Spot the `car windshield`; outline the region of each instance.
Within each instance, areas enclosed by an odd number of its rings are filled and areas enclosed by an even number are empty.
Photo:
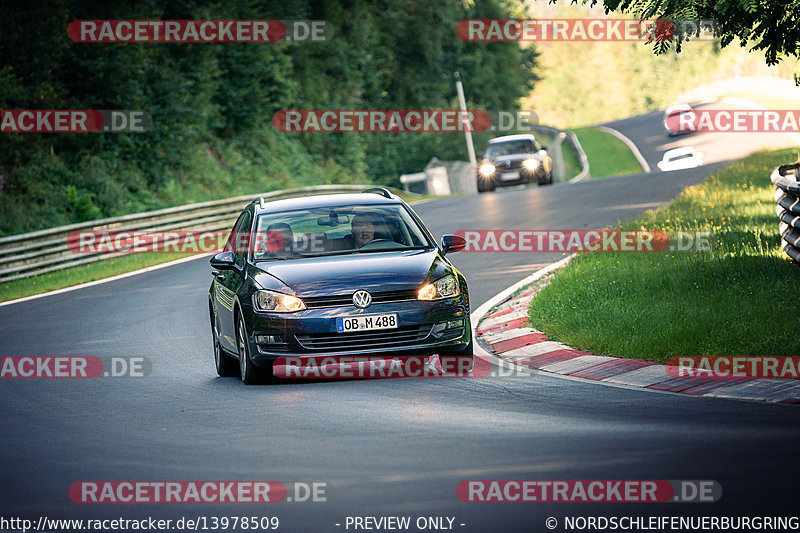
[[[488,158],[501,156],[528,153],[526,154],[531,154],[535,152],[534,145],[530,140],[521,140],[519,141],[509,141],[490,144],[487,148],[484,156]]]
[[[284,260],[321,256],[434,248],[433,244],[402,204],[386,205],[356,205],[316,208],[261,214],[258,219],[255,237],[252,241],[254,261]]]
[[[695,155],[691,153],[681,153],[683,154],[678,154],[674,155],[669,158],[669,161],[676,161],[678,160],[691,158]]]

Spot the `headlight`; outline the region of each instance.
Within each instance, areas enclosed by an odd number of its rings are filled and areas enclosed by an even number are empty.
[[[418,300],[434,300],[454,297],[459,295],[460,293],[458,281],[454,275],[448,275],[432,283],[426,285],[421,288],[418,293]]]
[[[491,163],[484,163],[479,167],[479,171],[482,176],[486,176],[486,177],[490,176],[495,173],[496,167]]]
[[[530,158],[523,161],[523,166],[528,170],[532,170],[530,171],[536,170],[539,165],[539,160],[534,158]]]
[[[285,313],[294,312],[306,309],[305,305],[301,299],[294,296],[267,290],[259,290],[253,294],[252,298],[253,306],[257,311],[266,312],[276,312]]]

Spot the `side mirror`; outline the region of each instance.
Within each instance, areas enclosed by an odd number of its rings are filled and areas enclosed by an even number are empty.
[[[458,235],[453,235],[450,234],[442,236],[441,245],[444,254],[452,252],[459,252],[463,250],[466,246],[467,242],[465,238]]]
[[[230,251],[226,252],[221,252],[216,254],[210,259],[210,263],[212,268],[220,270],[229,270],[237,268],[234,261],[234,254]]]
[[[541,150],[546,152],[547,150],[547,146],[542,145],[541,148]]]

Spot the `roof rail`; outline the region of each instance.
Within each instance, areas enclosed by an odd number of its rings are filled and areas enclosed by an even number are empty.
[[[390,199],[393,198],[392,194],[386,189],[382,187],[375,187],[364,190],[363,193],[375,193],[380,194],[385,197]]]

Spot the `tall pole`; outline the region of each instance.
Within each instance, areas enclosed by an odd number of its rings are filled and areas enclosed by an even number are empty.
[[[462,113],[462,121],[464,128],[468,153],[470,162],[473,168],[477,168],[477,163],[471,133],[471,126],[467,112],[463,88],[460,75],[457,71],[454,74],[459,102],[460,109]]]

